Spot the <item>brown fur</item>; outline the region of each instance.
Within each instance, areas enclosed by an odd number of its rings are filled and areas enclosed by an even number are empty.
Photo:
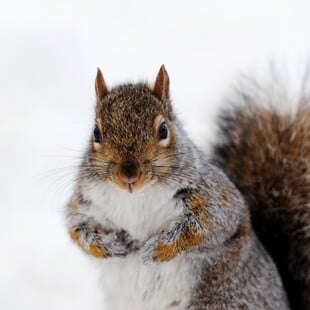
[[[72,199],[69,203],[68,206],[69,209],[74,210],[78,209],[78,205],[76,201]]]
[[[73,241],[81,248],[87,253],[95,257],[100,258],[106,258],[107,256],[107,255],[97,244],[93,243],[92,243],[88,246],[82,242],[78,231],[78,230],[73,228],[70,230],[70,234]]]
[[[167,101],[169,98],[169,77],[167,72],[165,69],[164,65],[162,65],[158,73],[155,83],[153,91],[154,95],[158,97],[157,98],[163,101]]]
[[[206,201],[206,197],[199,193],[193,193],[191,196],[191,200],[189,204],[189,209],[195,213],[195,214],[199,214],[204,212],[205,211]]]
[[[210,218],[208,213],[207,202],[208,204],[206,197],[204,196],[200,193],[192,193],[189,204],[188,205],[189,210],[191,210],[200,220],[203,224],[210,224]]]
[[[84,249],[83,245],[80,239],[80,236],[77,230],[75,229],[71,229],[70,232],[71,237],[74,242],[76,242],[77,245]]]
[[[278,113],[274,110],[252,105],[222,116],[222,133],[227,141],[223,145],[219,144],[215,149],[215,159],[228,175],[243,194],[250,206],[253,224],[256,231],[278,266],[291,302],[292,309],[309,309],[310,301],[310,204],[310,104],[302,105],[295,117]]]
[[[191,248],[197,245],[201,244],[201,243],[203,239],[203,235],[201,232],[197,232],[193,230],[187,229],[186,231],[182,232],[180,236],[175,240],[174,241],[169,243],[165,242],[160,242],[155,249],[153,258],[157,261],[165,261],[173,259],[177,254],[189,248]]]
[[[169,119],[169,114],[167,108],[170,103],[164,103],[153,96],[149,87],[145,84],[139,84],[137,85],[122,85],[111,90],[104,98],[97,100],[96,113],[96,123],[102,135],[102,144],[92,142],[90,149],[92,153],[91,159],[95,168],[98,166],[98,175],[103,179],[111,178],[110,170],[105,174],[101,168],[102,162],[113,167],[112,176],[114,182],[122,188],[126,189],[127,185],[122,182],[121,178],[126,176],[126,172],[122,168],[130,163],[134,163],[136,170],[137,181],[132,188],[137,189],[143,186],[146,182],[150,181],[148,173],[145,169],[145,163],[151,161],[159,155],[163,155],[161,165],[163,169],[162,173],[167,173],[170,168],[171,157],[175,147],[175,143],[173,133]],[[153,124],[160,115],[166,123],[169,130],[169,141],[168,145],[164,146],[159,145],[157,138],[157,132],[160,124]],[[139,135],[132,135],[133,132],[139,133]],[[147,109],[148,113],[144,113]]]
[[[89,254],[98,258],[106,258],[107,256],[105,252],[96,244],[95,243],[91,243],[89,246]]]
[[[97,72],[97,73],[95,85],[96,95],[99,100],[103,99],[106,96],[108,92],[107,87],[104,80],[103,75],[100,69],[98,67]]]

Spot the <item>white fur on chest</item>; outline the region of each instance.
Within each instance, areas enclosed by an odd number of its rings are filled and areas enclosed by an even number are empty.
[[[110,184],[101,184],[96,186],[91,185],[83,191],[84,196],[92,201],[92,206],[87,213],[92,216],[98,221],[103,223],[107,220],[113,223],[117,228],[126,230],[131,235],[133,239],[144,241],[153,235],[159,232],[178,216],[182,212],[181,207],[177,205],[176,201],[173,197],[175,192],[172,188],[158,184],[149,187],[141,191],[131,193],[121,190]]]
[[[101,261],[102,279],[106,308],[108,310],[142,310],[185,309],[188,304],[197,279],[197,262],[190,262],[185,256],[181,255],[169,262],[159,263],[150,266],[146,266],[142,263],[138,253],[129,255],[125,258],[114,258],[109,260]]]
[[[141,259],[141,253],[138,251],[123,258],[113,258],[97,261],[100,266],[107,309],[118,310],[149,310],[172,309],[185,309],[189,301],[197,276],[193,274],[197,271],[197,263],[190,261],[184,255],[180,255],[171,261],[145,266]],[[87,213],[102,224],[112,222],[117,228],[127,230],[133,239],[137,239],[142,243],[168,226],[182,212],[182,208],[173,197],[176,189],[158,184],[158,185],[149,186],[143,190],[131,193],[120,190],[112,184],[91,185],[84,189],[83,196],[93,202]]]

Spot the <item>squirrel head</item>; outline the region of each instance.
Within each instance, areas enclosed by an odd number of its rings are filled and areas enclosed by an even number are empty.
[[[95,173],[104,181],[109,180],[122,189],[132,192],[148,184],[152,184],[164,178],[169,172],[171,168],[171,162],[175,148],[175,136],[173,126],[173,117],[169,95],[169,77],[164,66],[160,67],[153,88],[145,83],[120,85],[109,91],[104,80],[101,70],[98,68],[95,84],[96,94],[96,116],[89,157],[91,166]]]

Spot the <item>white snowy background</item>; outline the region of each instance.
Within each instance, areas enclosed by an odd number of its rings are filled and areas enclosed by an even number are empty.
[[[213,117],[221,98],[239,72],[250,71],[271,58],[279,60],[286,59],[297,64],[310,53],[310,1],[261,0],[257,1],[177,1],[159,0],[155,1],[37,0],[1,1],[0,9],[0,294],[0,310],[19,309],[75,309],[103,309],[96,268],[91,260],[71,243],[66,231],[63,218],[64,206],[71,192],[74,169],[91,132],[94,106],[94,80],[97,66],[102,67],[108,86],[124,81],[153,80],[161,64],[165,64],[171,79],[171,92],[175,108],[192,136],[203,146],[207,145],[212,133]]]

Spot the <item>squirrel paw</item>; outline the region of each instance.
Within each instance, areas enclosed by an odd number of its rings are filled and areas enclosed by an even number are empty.
[[[191,222],[187,221],[182,221],[175,223],[163,231],[159,234],[155,236],[150,238],[145,244],[141,250],[141,258],[145,265],[148,265],[155,262],[162,262],[171,260],[181,253],[187,250],[190,250],[200,245],[203,241],[204,237],[200,228],[195,221]]]
[[[137,242],[131,239],[131,238],[127,232],[123,231],[118,231],[120,232],[114,232],[107,234],[97,234],[93,236],[95,244],[96,244],[106,253],[108,257],[113,256],[125,256],[129,253],[133,251],[137,250],[138,246]]]
[[[116,256],[125,256],[129,253],[138,249],[138,245],[137,241],[132,240],[128,233],[124,231],[120,231],[116,232],[112,230],[106,230],[99,226],[92,229],[84,225],[78,228],[70,230],[71,236],[76,243],[86,252],[91,255],[100,258],[106,258]]]
[[[149,239],[142,248],[141,251],[141,258],[144,265],[151,265],[155,263],[156,262],[155,249],[159,241],[159,237],[157,236],[156,236]]]
[[[174,258],[178,253],[177,245],[176,245],[174,241],[170,241],[166,240],[160,236],[154,236],[148,240],[141,250],[141,258],[144,264],[146,265],[150,265],[156,262],[161,262],[168,261]]]

